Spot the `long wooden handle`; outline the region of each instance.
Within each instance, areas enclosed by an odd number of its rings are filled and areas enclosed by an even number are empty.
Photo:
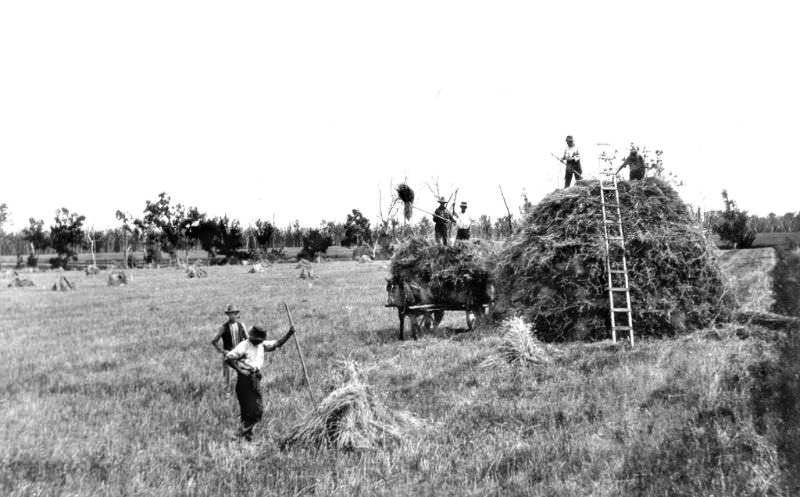
[[[299,356],[303,371],[312,405],[317,405],[313,395],[307,370],[303,355],[301,350],[297,336],[297,330],[295,329],[294,337],[294,341]],[[284,303],[284,305],[291,327],[294,327],[292,316],[289,308],[288,304]]]
[[[443,220],[447,222],[454,223],[454,221],[445,218],[425,210],[418,207],[412,205],[413,208],[425,213]]]

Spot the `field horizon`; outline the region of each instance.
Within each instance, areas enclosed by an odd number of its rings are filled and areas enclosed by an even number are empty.
[[[447,313],[441,328],[414,341],[397,341],[397,312],[384,307],[387,263],[335,262],[313,264],[317,280],[301,280],[293,264],[274,265],[261,274],[248,274],[244,266],[211,266],[207,278],[188,279],[182,271],[167,268],[131,270],[132,283],[121,287],[106,286],[106,271],[94,277],[72,272],[77,289],[67,292],[50,291],[56,272],[26,273],[36,288],[7,288],[0,278],[2,429],[0,433],[0,493],[11,496],[48,495],[416,495],[593,495],[795,495],[798,490],[800,347],[796,332],[768,330],[751,324],[725,324],[670,339],[639,341],[634,348],[609,342],[549,344],[549,363],[522,369],[481,365],[500,345],[497,327],[489,322],[468,333],[462,312]],[[263,324],[274,339],[289,328],[282,304],[291,308],[317,403],[336,386],[337,363],[346,358],[360,364],[372,394],[389,409],[408,412],[420,422],[397,442],[357,451],[318,450],[301,446],[281,450],[281,441],[313,410],[293,343],[268,356],[263,383],[265,414],[252,444],[233,439],[239,416],[235,397],[223,387],[220,357],[209,344],[229,302],[239,305],[245,325]]]

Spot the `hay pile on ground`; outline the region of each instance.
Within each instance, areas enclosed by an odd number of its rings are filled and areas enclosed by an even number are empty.
[[[193,264],[186,269],[186,274],[187,278],[202,278],[207,277],[207,273],[204,269],[197,267]]]
[[[356,362],[345,359],[338,364],[338,386],[302,421],[291,429],[290,433],[281,443],[282,448],[299,445],[315,448],[333,448],[346,450],[373,449],[401,441],[404,434],[410,430],[419,427],[419,421],[406,411],[394,411],[387,408],[371,390]]]
[[[530,325],[518,316],[503,320],[499,329],[502,341],[496,351],[488,356],[481,364],[482,367],[495,367],[507,364],[516,367],[524,368],[552,363],[552,359],[547,347],[536,339]]]
[[[99,267],[95,265],[88,265],[85,269],[85,274],[88,276],[97,275],[100,271]]]
[[[14,287],[34,287],[35,285],[33,281],[25,278],[20,278],[15,272],[15,277],[8,285],[9,288]]]
[[[391,260],[390,271],[390,284],[414,284],[423,286],[430,291],[434,302],[444,304],[485,304],[493,299],[492,277],[494,248],[491,244],[477,240],[457,243],[452,246],[437,245],[423,238],[412,238],[397,250]],[[406,302],[410,304],[420,302]]]
[[[497,311],[520,315],[535,326],[541,340],[602,339],[609,337],[609,310],[599,181],[579,181],[576,186],[549,194],[523,218],[522,227],[499,253],[495,278],[498,292]],[[689,210],[669,184],[655,177],[643,181],[621,182],[619,188],[623,224],[626,241],[635,333],[640,336],[664,336],[704,327],[717,319],[727,319],[732,311],[734,300],[728,291],[714,255],[714,249],[699,228],[695,226]]]
[[[266,271],[266,267],[264,266],[268,265],[268,263],[264,263],[258,262],[254,264],[253,264],[247,272],[249,273],[247,274],[261,274],[265,272]]]
[[[63,274],[59,274],[58,278],[51,288],[51,290],[56,291],[63,291],[74,290],[75,287],[73,283],[70,282]]]
[[[108,274],[107,282],[108,286],[115,286],[126,285],[128,282],[128,277],[126,273],[122,271],[117,270],[113,270]]]

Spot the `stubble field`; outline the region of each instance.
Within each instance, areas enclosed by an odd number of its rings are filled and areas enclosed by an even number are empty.
[[[416,341],[396,341],[397,313],[383,307],[385,265],[334,262],[314,265],[317,281],[300,280],[293,264],[275,265],[262,274],[247,274],[244,267],[210,267],[208,279],[189,279],[174,269],[132,270],[133,281],[124,287],[106,287],[106,271],[95,277],[66,273],[78,286],[71,292],[50,292],[56,273],[33,273],[36,288],[6,288],[7,280],[0,280],[0,495],[44,495],[414,495],[793,495],[800,433],[797,426],[800,347],[795,336],[743,325],[727,325],[671,340],[640,341],[634,349],[604,343],[555,345],[552,364],[525,370],[480,367],[500,341],[489,325],[467,333],[462,313],[448,313],[441,329]],[[227,303],[239,304],[245,324],[263,323],[275,339],[289,328],[282,303],[291,307],[317,401],[331,389],[335,361],[347,357],[363,366],[372,390],[389,408],[408,410],[422,422],[399,443],[357,452],[318,451],[299,447],[281,451],[280,440],[312,409],[293,343],[269,355],[263,382],[265,413],[252,444],[233,439],[239,416],[235,398],[222,384],[220,357],[208,343],[225,317],[221,311]]]

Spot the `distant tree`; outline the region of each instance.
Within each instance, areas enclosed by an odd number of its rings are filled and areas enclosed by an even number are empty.
[[[428,217],[422,217],[416,226],[417,233],[420,237],[425,238],[429,237],[433,232],[433,224]]]
[[[318,229],[311,229],[303,238],[303,247],[298,256],[298,258],[312,259],[314,257],[319,253],[325,253],[332,244],[333,241],[331,236],[322,232]]]
[[[36,220],[33,218],[29,218],[29,226],[23,229],[21,233],[24,240],[26,240],[30,245],[32,249],[31,253],[35,255],[50,246],[50,238],[49,233],[44,230],[44,220]]]
[[[217,219],[217,231],[215,241],[215,246],[218,252],[227,257],[234,256],[238,250],[243,247],[243,236],[244,232],[238,220],[230,219],[226,216],[222,218]]]
[[[477,225],[479,233],[479,238],[487,239],[491,239],[493,235],[493,230],[491,217],[484,214],[480,216],[477,222]]]
[[[200,244],[202,249],[208,253],[209,259],[213,259],[216,255],[217,245],[216,241],[219,237],[219,227],[217,219],[213,219],[203,218],[197,222],[197,224],[191,227],[188,232],[189,239],[197,240]]]
[[[347,215],[346,221],[344,225],[344,236],[340,244],[345,247],[356,246],[363,244],[372,244],[372,239],[370,225],[370,221],[357,209],[353,209],[351,213]]]
[[[83,246],[85,239],[85,235],[82,227],[85,220],[85,216],[70,212],[67,208],[62,208],[57,211],[54,219],[56,224],[50,227],[50,238],[52,247],[56,250],[58,256],[55,260],[51,261],[52,265],[66,269],[70,260],[77,260],[77,249]]]
[[[756,237],[756,232],[750,224],[748,216],[746,211],[742,211],[737,208],[735,201],[729,198],[727,191],[723,190],[722,195],[725,207],[725,211],[721,212],[713,227],[713,231],[719,235],[722,240],[730,243],[733,248],[747,248],[751,247]]]
[[[275,231],[275,227],[270,222],[259,219],[255,222],[254,238],[259,247],[265,250],[272,242]]]
[[[123,245],[122,249],[124,257],[123,267],[128,268],[130,264],[128,253],[128,246],[129,248],[128,239],[129,235],[133,235],[136,228],[133,226],[134,220],[132,215],[126,212],[117,209],[116,214],[116,218],[122,222],[122,231]]]

